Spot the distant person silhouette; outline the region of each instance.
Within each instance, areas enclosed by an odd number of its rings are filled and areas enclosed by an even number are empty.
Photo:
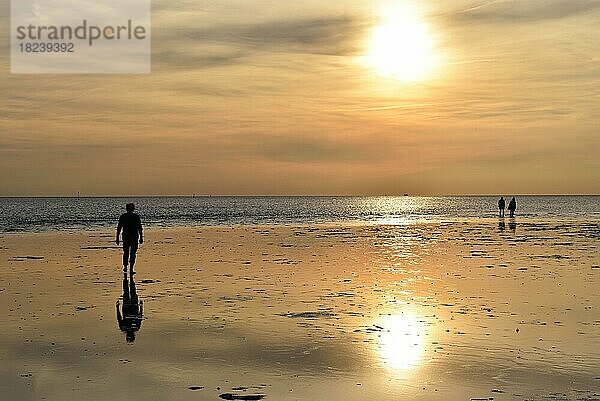
[[[116,303],[116,311],[118,324],[121,331],[125,333],[127,342],[134,342],[136,333],[141,327],[141,323],[143,319],[143,302],[138,299],[134,280],[132,275],[128,283],[127,275],[125,273],[123,280],[123,298],[122,313],[119,307],[119,299]]]
[[[503,197],[502,196],[498,202],[499,213],[499,217],[504,217],[505,201]]]
[[[126,206],[126,212],[120,216],[117,228],[116,237],[116,244],[120,245],[120,235],[122,229],[123,251],[123,272],[126,273],[128,264],[130,268],[130,273],[134,275],[134,267],[138,245],[143,243],[143,230],[141,220],[138,214],[134,213],[135,207],[134,203],[128,203]]]
[[[513,197],[509,203],[508,208],[508,209],[510,213],[510,217],[514,217],[514,213],[516,209],[516,201],[514,197]]]

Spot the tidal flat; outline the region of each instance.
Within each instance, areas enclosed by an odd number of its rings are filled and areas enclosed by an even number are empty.
[[[5,400],[340,400],[600,400],[600,230],[598,222],[517,220],[499,219],[393,224],[243,225],[146,229],[145,242],[140,248],[133,282],[120,271],[121,249],[114,244],[114,232],[97,230],[0,234],[0,303],[5,311],[0,326],[0,385]],[[129,342],[116,317],[116,303],[133,292],[143,304],[143,320]]]

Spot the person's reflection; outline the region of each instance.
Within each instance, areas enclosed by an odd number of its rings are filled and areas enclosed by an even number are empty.
[[[123,297],[122,311],[120,310],[119,299],[116,303],[116,310],[117,318],[120,330],[125,333],[127,342],[133,342],[135,339],[136,332],[140,329],[143,318],[143,301],[138,300],[134,279],[132,275],[129,280],[129,283],[126,273],[123,278]]]
[[[509,221],[509,227],[513,234],[517,233],[516,232],[516,229],[517,225],[515,219],[513,218],[512,217]]]
[[[499,219],[498,226],[499,231],[504,231],[506,226],[505,227],[505,223],[504,218],[500,218],[502,219]]]

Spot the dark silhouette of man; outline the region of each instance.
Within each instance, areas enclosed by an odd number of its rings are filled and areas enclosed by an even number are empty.
[[[498,202],[499,212],[499,217],[504,217],[505,201],[503,197],[502,196]]]
[[[134,280],[132,275],[128,283],[127,275],[125,273],[123,280],[123,296],[122,314],[119,305],[119,299],[116,303],[116,311],[118,324],[121,331],[125,333],[127,342],[134,342],[136,333],[141,327],[141,323],[143,319],[143,302],[138,299]]]
[[[510,217],[514,217],[514,213],[516,209],[516,201],[514,197],[513,197],[509,203],[508,208],[508,209],[510,213]]]
[[[138,214],[134,213],[135,207],[134,203],[128,203],[126,206],[126,212],[120,216],[117,228],[116,237],[116,244],[119,245],[120,241],[120,235],[122,230],[123,250],[123,272],[126,273],[128,264],[130,265],[130,274],[135,274],[134,267],[138,245],[143,243],[143,230],[141,220]]]

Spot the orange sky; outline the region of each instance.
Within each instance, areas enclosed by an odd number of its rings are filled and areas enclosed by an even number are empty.
[[[452,1],[398,1],[401,10],[414,9],[414,19],[428,32],[435,64],[428,73],[411,83],[384,74],[369,63],[373,32],[385,22],[390,1],[198,1],[153,1],[152,28],[152,73],[147,75],[10,75],[9,40],[7,29],[0,35],[0,196],[31,195],[102,195],[197,194],[393,194],[600,193],[600,33],[600,2],[592,0]],[[405,38],[391,38],[394,63],[412,63]],[[1,25],[7,26],[9,2],[0,0]],[[420,47],[417,38],[407,43]]]

